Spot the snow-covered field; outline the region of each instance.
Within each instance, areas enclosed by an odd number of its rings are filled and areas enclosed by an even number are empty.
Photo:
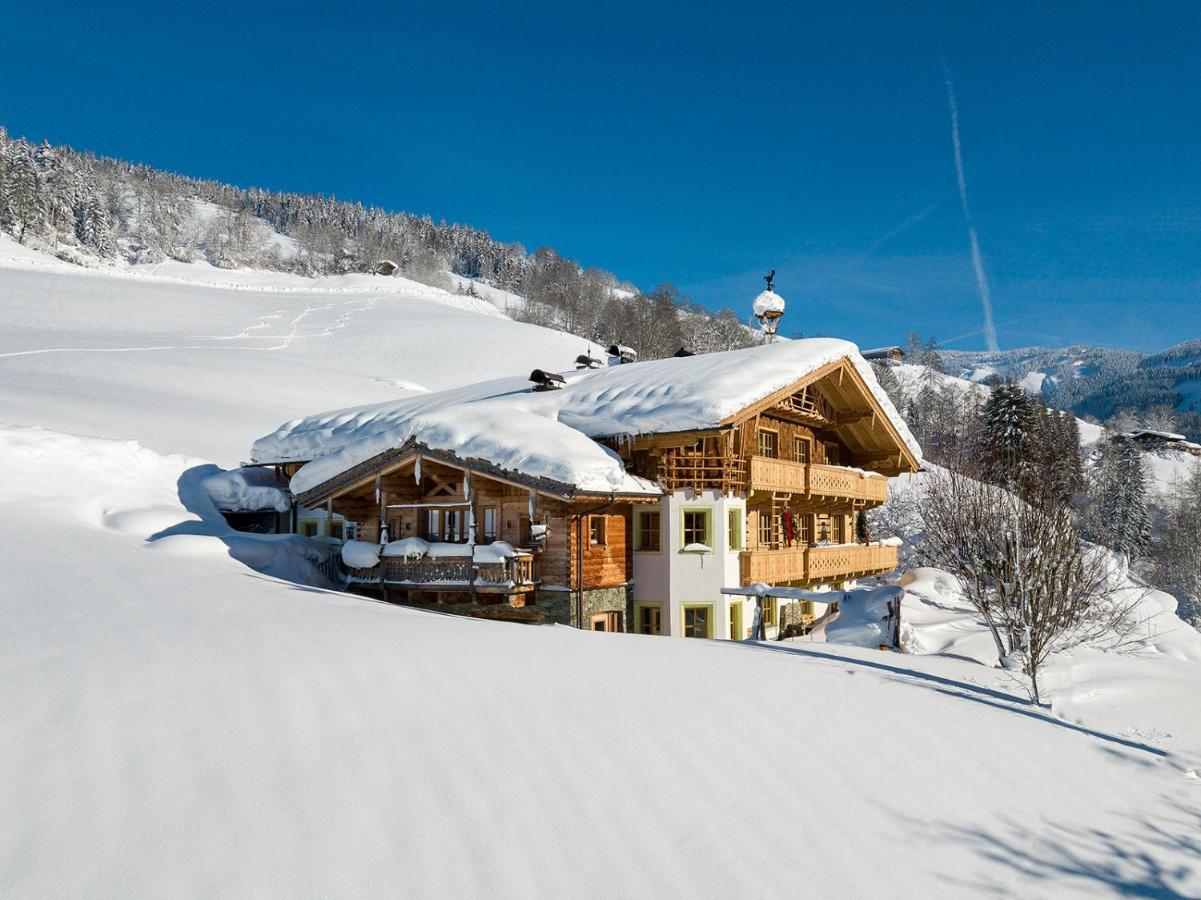
[[[0,894],[8,896],[310,895],[965,896],[1201,895],[1201,738],[1194,690],[1201,685],[1201,634],[1157,632],[1134,657],[1081,650],[1056,665],[1051,709],[1033,709],[1001,671],[979,662],[973,623],[937,573],[915,572],[904,603],[918,657],[818,641],[764,644],[672,640],[490,623],[397,608],[283,580],[317,581],[304,538],[232,534],[215,514],[198,481],[246,455],[250,440],[292,416],[541,367],[565,367],[583,349],[579,339],[512,322],[470,300],[393,279],[328,279],[318,283],[189,266],[110,274],[72,269],[3,242],[0,254],[0,644]]]

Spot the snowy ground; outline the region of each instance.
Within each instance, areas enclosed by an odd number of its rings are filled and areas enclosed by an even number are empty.
[[[485,300],[455,295],[402,279],[352,275],[314,280],[282,273],[229,271],[202,264],[167,263],[128,270],[85,270],[31,251],[0,235],[0,422],[40,425],[68,432],[102,436],[135,437],[158,451],[195,453],[227,466],[246,458],[250,442],[288,419],[321,410],[395,398],[405,391],[452,387],[502,375],[528,375],[533,368],[567,369],[590,345],[577,337],[511,321]]]
[[[234,535],[217,520],[197,481],[245,454],[249,440],[293,414],[396,395],[396,381],[430,388],[464,382],[501,358],[517,369],[564,364],[579,352],[577,340],[467,309],[430,288],[262,283],[254,290],[184,284],[186,273],[105,275],[66,269],[3,244],[0,257],[0,433],[0,543],[6,554],[0,598],[0,893],[8,896],[181,895],[662,895],[965,896],[1201,895],[1201,745],[1194,688],[1201,684],[1201,636],[1160,637],[1135,658],[1081,651],[1058,666],[1052,709],[1031,709],[1013,683],[977,658],[970,621],[935,574],[917,573],[904,602],[924,657],[818,642],[739,644],[596,634],[459,619],[387,606],[280,579],[315,579],[307,539]],[[432,348],[453,332],[466,344],[454,358]]]

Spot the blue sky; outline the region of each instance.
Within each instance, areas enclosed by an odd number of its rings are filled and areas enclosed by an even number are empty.
[[[115,4],[0,1],[0,121],[13,133],[248,186],[317,192],[475,225],[532,250],[544,244],[645,287],[671,280],[699,302],[745,312],[768,267],[789,304],[785,330],[844,335],[868,345],[899,341],[911,328],[963,350],[982,347],[981,312],[955,180],[942,59],[950,66],[958,99],[969,197],[980,237],[1002,347],[1085,342],[1154,350],[1201,333],[1201,2],[854,4],[522,4],[279,3]]]

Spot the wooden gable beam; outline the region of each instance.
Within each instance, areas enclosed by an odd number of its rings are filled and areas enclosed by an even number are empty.
[[[889,457],[898,456],[900,460],[899,468],[904,468],[906,460],[913,471],[920,467],[917,459],[906,445],[890,418],[884,412],[875,396],[848,357],[842,357],[821,367],[789,385],[770,394],[757,402],[722,420],[720,426],[732,425],[747,421],[770,409],[786,397],[837,372],[837,385],[844,393],[848,387],[854,387],[869,405],[868,414],[864,419],[870,418],[873,431],[883,422],[885,431],[898,450],[889,452]],[[848,420],[834,423],[834,427],[859,423],[862,419],[858,419],[853,423]]]
[[[847,359],[843,357],[819,368],[785,387],[773,392],[762,399],[727,417],[718,423],[719,427],[737,424],[768,410],[779,402],[842,367],[848,365]]]

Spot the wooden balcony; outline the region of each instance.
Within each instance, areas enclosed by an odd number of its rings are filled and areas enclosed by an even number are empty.
[[[384,584],[390,586],[437,591],[471,591],[493,593],[520,593],[535,590],[537,583],[533,557],[527,553],[497,562],[475,562],[468,556],[407,558],[401,557],[386,557],[375,567],[346,569],[344,579],[351,584],[373,585]]]
[[[792,461],[755,456],[750,459],[750,487],[752,491],[794,494],[819,500],[848,501],[861,505],[877,505],[884,502],[887,496],[888,479],[882,476],[867,475],[852,469],[832,465],[798,463]]]
[[[740,570],[742,586],[757,582],[772,584],[792,582],[809,583],[840,580],[892,571],[897,565],[897,547],[889,546],[856,544],[789,548],[773,550],[749,550],[740,554]]]

